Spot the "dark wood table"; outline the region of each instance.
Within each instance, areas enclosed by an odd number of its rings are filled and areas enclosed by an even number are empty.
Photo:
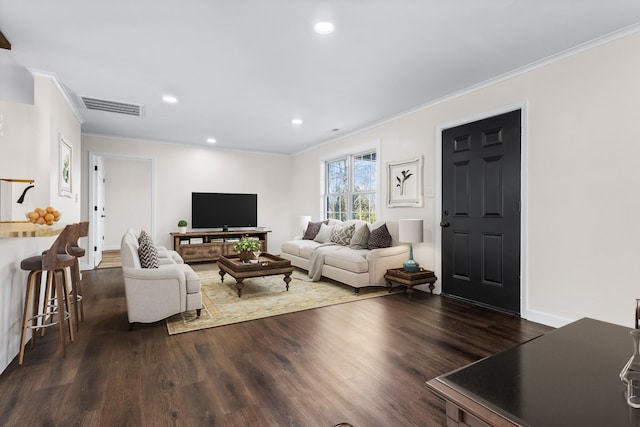
[[[222,283],[224,280],[224,275],[227,273],[235,279],[238,296],[240,298],[242,294],[243,284],[244,279],[258,277],[283,274],[287,292],[289,290],[290,276],[294,269],[291,265],[290,261],[267,253],[262,253],[256,263],[246,263],[239,259],[238,255],[231,255],[220,256],[217,262],[219,268],[219,272]]]
[[[628,328],[587,318],[575,322],[510,349],[429,381],[425,386],[446,400],[447,426],[503,426],[568,427],[640,426],[640,409],[633,409],[626,404],[625,387],[620,380],[619,374],[633,353],[633,341]]]
[[[391,292],[392,282],[397,282],[407,287],[408,298],[410,299],[413,292],[413,286],[421,285],[428,283],[431,294],[433,294],[434,284],[437,279],[433,271],[428,270],[421,268],[416,272],[408,272],[403,269],[405,268],[394,268],[392,269],[388,269],[384,276],[389,292]]]

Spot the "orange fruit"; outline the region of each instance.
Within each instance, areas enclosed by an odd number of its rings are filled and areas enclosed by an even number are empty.
[[[45,219],[43,217],[39,217],[41,218],[38,218],[36,222],[41,225],[45,224]]]
[[[54,215],[51,213],[47,213],[44,217],[44,218],[47,223],[52,222],[53,222],[54,218]]]
[[[51,206],[50,206],[46,208],[46,211],[49,213],[53,213],[55,209]]]

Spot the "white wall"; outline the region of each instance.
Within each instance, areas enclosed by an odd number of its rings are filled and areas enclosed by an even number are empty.
[[[438,160],[436,156],[437,129],[444,125],[478,117],[511,106],[526,105],[528,128],[524,136],[528,150],[524,154],[527,187],[524,196],[525,267],[523,281],[526,285],[523,317],[555,325],[586,316],[632,327],[635,298],[640,297],[640,288],[631,267],[640,256],[640,231],[636,214],[640,210],[638,158],[640,154],[640,85],[637,80],[640,73],[640,34],[634,33],[534,68],[486,86],[422,108],[414,112],[328,144],[295,155],[292,160],[292,177],[296,176],[293,191],[291,214],[301,214],[311,209],[320,212],[320,198],[302,191],[320,187],[318,168],[322,158],[350,147],[357,147],[366,141],[380,140],[381,169],[389,162],[423,155],[425,160],[425,195],[435,191],[435,198],[427,197],[424,208],[381,208],[381,218],[419,217],[426,219],[425,242],[416,247],[414,255],[422,266],[440,271],[435,241],[440,217],[435,201],[440,198],[440,188],[435,188]],[[386,172],[381,179],[382,201],[386,195]]]
[[[289,177],[290,160],[288,156],[219,150],[212,147],[199,147],[120,138],[113,138],[90,135],[83,135],[83,152],[82,156],[84,179],[88,180],[88,170],[86,166],[90,152],[149,158],[153,160],[155,167],[155,197],[154,201],[155,229],[151,231],[155,243],[172,248],[173,242],[169,233],[177,230],[177,220],[185,218],[191,224],[191,192],[221,192],[254,193],[258,194],[258,225],[268,227],[274,230],[269,235],[269,252],[279,253],[281,243],[291,238],[290,232],[289,215],[291,196]],[[88,191],[83,187],[82,199],[88,201]],[[82,208],[84,217],[88,214],[86,202]]]
[[[35,188],[28,193],[28,197],[33,198],[33,206],[46,207],[51,205],[63,212],[61,221],[66,223],[78,221],[80,217],[79,203],[74,199],[58,197],[57,178],[58,138],[60,132],[74,145],[72,178],[76,191],[80,185],[80,123],[72,113],[54,81],[48,78],[35,77],[34,106],[0,100],[0,113],[4,116],[5,128],[4,136],[0,137],[0,176],[8,178],[35,179]],[[20,260],[38,254],[52,244],[53,238],[14,238],[0,240],[0,327],[0,372],[4,369],[19,352],[20,339],[27,273],[20,270]]]
[[[152,162],[147,159],[138,159],[117,157],[113,158],[106,157],[104,163],[106,184],[105,197],[105,209],[106,215],[105,222],[104,249],[109,250],[120,249],[121,237],[128,227],[133,227],[137,230],[151,230],[152,224],[151,220],[152,208]]]

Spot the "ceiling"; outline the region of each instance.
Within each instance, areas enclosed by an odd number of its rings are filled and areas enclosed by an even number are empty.
[[[353,132],[396,115],[628,27],[640,23],[640,0],[277,0],[123,0],[101,1],[73,0],[0,0],[0,29],[12,45],[12,50],[0,50],[0,61],[54,74],[83,118],[81,132],[207,146],[206,138],[214,137],[218,148],[290,154]],[[86,109],[79,97],[84,96],[142,105],[142,117]],[[312,28],[317,21],[332,21],[337,29],[330,35],[317,35]],[[166,93],[175,96],[179,102],[170,105],[161,100]],[[304,120],[301,125],[291,125],[294,117]]]

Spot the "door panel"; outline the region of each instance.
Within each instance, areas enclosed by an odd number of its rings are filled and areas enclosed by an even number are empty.
[[[467,299],[505,311],[519,314],[520,306],[520,148],[520,110],[443,131],[442,222],[442,283],[443,293]]]
[[[94,267],[99,265],[101,261],[104,248],[105,213],[105,187],[106,183],[104,161],[104,157],[97,157],[95,170],[97,174],[96,178],[96,197],[94,209],[95,217],[97,228],[96,239],[94,249]]]

